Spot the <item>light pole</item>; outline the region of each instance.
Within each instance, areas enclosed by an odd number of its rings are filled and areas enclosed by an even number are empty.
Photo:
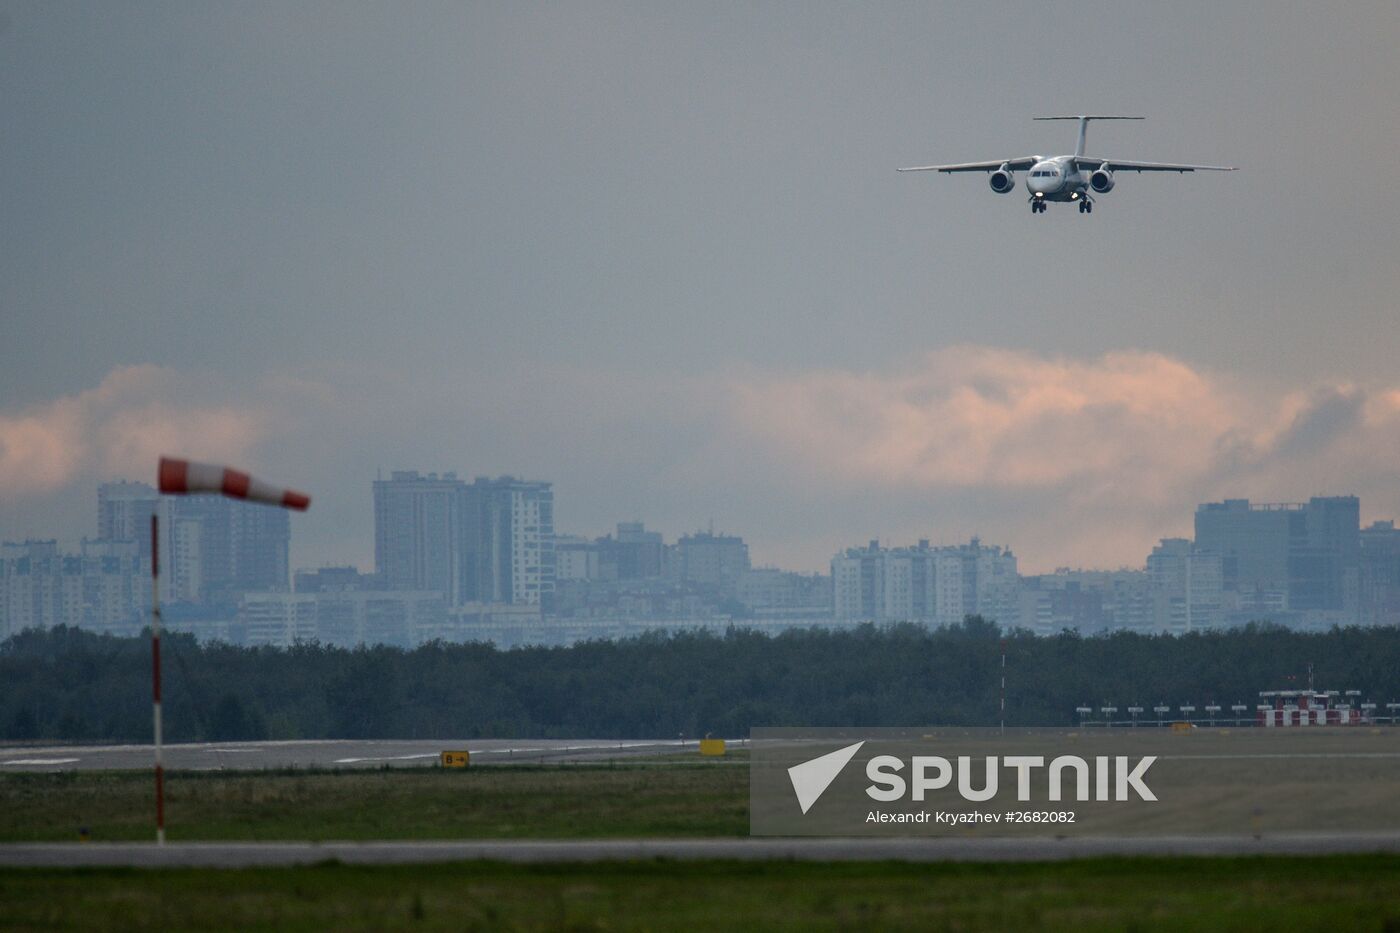
[[[156,809],[156,840],[158,845],[165,844],[163,780],[162,743],[163,730],[162,726],[160,641],[159,574],[158,515],[153,511],[151,519],[152,622],[151,626],[152,636],[153,738]]]

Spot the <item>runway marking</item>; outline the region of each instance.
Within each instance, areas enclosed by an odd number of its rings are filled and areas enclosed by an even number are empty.
[[[540,747],[519,747],[475,750],[470,753],[477,755],[495,754],[582,751],[654,747],[661,748],[668,747],[670,743],[660,742],[642,742],[624,742],[593,745],[560,746]]]
[[[435,758],[439,756],[438,752],[393,756],[386,756],[336,759],[333,764],[345,764],[378,761],[388,761],[407,760],[427,758]]]
[[[633,742],[631,743],[611,743],[603,745],[583,745],[470,750],[473,755],[524,753],[560,753],[574,751],[591,751],[643,747],[662,746],[652,742]],[[334,759],[333,764],[346,764],[379,761],[399,761],[438,757],[438,752],[390,756],[374,756]]]
[[[1264,759],[1387,759],[1400,758],[1400,752],[1335,752],[1333,753],[1265,753],[1198,755],[1166,755],[1160,756],[1162,760],[1235,760]]]
[[[63,758],[47,759],[37,758],[35,759],[17,759],[0,762],[0,766],[21,765],[27,765],[40,766],[66,764],[74,763],[81,760],[78,758]]]

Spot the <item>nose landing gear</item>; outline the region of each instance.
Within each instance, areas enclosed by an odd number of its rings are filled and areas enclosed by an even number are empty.
[[[1079,201],[1079,209],[1080,213],[1091,213],[1093,209],[1093,202],[1086,197]]]
[[[1033,198],[1030,202],[1032,213],[1043,213],[1046,209],[1046,203],[1043,199]]]

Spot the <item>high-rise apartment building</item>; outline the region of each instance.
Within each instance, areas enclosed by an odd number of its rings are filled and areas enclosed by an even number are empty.
[[[1360,555],[1359,500],[1353,496],[1311,498],[1307,503],[1252,504],[1244,498],[1199,505],[1195,518],[1195,550],[1221,556],[1223,590],[1235,593],[1238,604],[1245,606],[1283,605],[1290,611],[1341,610],[1357,605]]]
[[[115,633],[132,632],[149,610],[149,550],[132,541],[83,541],[78,553],[61,552],[56,541],[34,541],[0,544],[0,639],[28,628],[50,628],[59,624]]]
[[[464,538],[467,532],[464,516],[466,484],[453,473],[419,475],[418,471],[394,471],[389,480],[375,480],[373,484],[375,528],[375,565],[380,584],[387,589],[438,591],[454,605],[466,599]]]
[[[554,594],[555,569],[552,486],[548,483],[523,481],[508,476],[495,479],[480,477],[468,485],[453,473],[421,475],[415,471],[395,471],[389,480],[374,481],[376,572],[384,588],[441,592],[453,607],[469,602],[548,605]]]
[[[151,515],[158,515],[161,540],[161,598],[169,602],[234,607],[245,590],[287,590],[289,577],[290,523],[287,510],[210,495],[160,496],[153,487],[142,483],[118,482],[98,486],[98,541],[135,542],[148,553]]]
[[[1375,521],[1360,532],[1360,621],[1364,624],[1400,624],[1400,530],[1395,527],[1394,521]]]
[[[1223,623],[1223,559],[1218,553],[1204,552],[1186,538],[1163,539],[1148,557],[1146,563],[1153,603],[1154,626],[1158,631],[1185,632],[1218,627]]]
[[[161,498],[154,488],[144,483],[128,482],[112,482],[98,485],[98,539],[112,541],[127,541],[148,540],[151,515],[156,514]]]
[[[554,546],[553,495],[551,483],[526,481],[505,476],[494,479],[479,476],[465,491],[463,514],[464,542],[465,601],[551,606],[556,576]]]
[[[1016,559],[1008,549],[984,546],[975,537],[969,544],[953,547],[932,547],[923,539],[915,547],[883,548],[874,540],[865,548],[851,548],[832,558],[834,614],[840,620],[907,621],[953,624],[976,613],[1005,626],[1016,625],[1020,607]]]

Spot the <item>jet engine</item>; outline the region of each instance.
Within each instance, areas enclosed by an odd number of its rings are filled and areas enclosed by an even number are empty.
[[[989,184],[993,191],[999,194],[1009,193],[1015,186],[1015,175],[1005,164],[989,175]]]
[[[1106,164],[1101,166],[1090,175],[1090,184],[1094,191],[1098,193],[1106,193],[1112,190],[1115,184],[1113,173],[1108,168]]]

